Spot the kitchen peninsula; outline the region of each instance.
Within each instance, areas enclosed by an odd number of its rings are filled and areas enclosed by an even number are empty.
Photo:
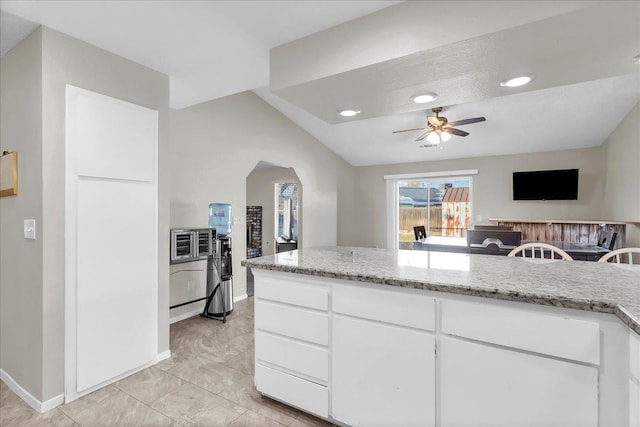
[[[260,392],[328,420],[347,425],[525,425],[636,426],[640,418],[640,271],[624,266],[593,263],[524,259],[483,255],[341,247],[325,247],[288,252],[243,262],[255,274],[256,386]]]

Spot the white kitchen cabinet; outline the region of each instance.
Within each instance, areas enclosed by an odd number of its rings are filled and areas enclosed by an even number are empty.
[[[598,367],[589,366],[517,351],[510,349],[443,336],[439,347],[441,423],[442,427],[465,426],[579,426],[583,427],[598,426]]]
[[[332,287],[332,309],[333,313],[331,351],[332,371],[330,384],[333,420],[352,426],[383,426],[387,425],[418,426],[435,426],[436,386],[435,343],[436,313],[435,300],[423,292],[413,289],[390,288],[386,286],[334,283]]]
[[[487,426],[602,426],[640,426],[640,341],[635,333],[628,334],[625,326],[608,315],[405,288],[278,272],[256,270],[255,324],[256,328],[256,387],[262,393],[341,425],[350,426],[440,426],[444,427]]]
[[[329,291],[328,286],[300,276],[295,276],[297,280],[282,281],[278,279],[278,273],[257,270],[254,274],[256,278],[255,299],[255,384],[258,391],[266,395],[323,418],[329,418],[329,348],[330,324],[328,312],[329,304]]]
[[[640,338],[634,331],[629,331],[629,405],[629,425],[632,427],[640,427]]]
[[[332,362],[332,413],[334,419],[351,426],[401,425],[406,426],[429,426],[435,424],[435,367],[434,338],[432,334],[417,330],[343,316],[335,315],[333,321]]]

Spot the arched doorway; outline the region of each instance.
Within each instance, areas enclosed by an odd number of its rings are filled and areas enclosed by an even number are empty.
[[[246,177],[246,195],[247,259],[262,256],[273,255],[277,249],[291,249],[301,247],[303,239],[303,215],[302,208],[303,186],[294,168],[290,167],[285,167],[261,160]],[[247,295],[253,295],[253,276],[247,268]]]

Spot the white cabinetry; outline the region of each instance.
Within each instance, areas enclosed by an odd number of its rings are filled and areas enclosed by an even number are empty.
[[[429,426],[435,424],[435,337],[433,333],[435,326],[435,304],[433,299],[411,292],[389,292],[370,285],[365,287],[341,285],[333,288],[333,299],[334,313],[332,333],[332,414],[334,419],[346,424],[356,426],[389,425],[412,425]]]
[[[632,331],[629,331],[629,359],[630,363],[629,390],[629,418],[631,427],[640,427],[640,337]]]
[[[573,425],[585,427],[598,425],[598,372],[597,368],[486,345],[479,343],[463,341],[454,338],[442,337],[440,350],[441,386],[441,422],[442,427],[468,425],[542,426],[555,425]]]
[[[256,280],[255,321],[256,387],[262,393],[341,425],[354,426],[552,426],[640,426],[640,338],[633,332],[628,336],[626,326],[609,315],[406,288],[254,269]]]
[[[329,318],[328,314],[329,302],[329,288],[323,284],[310,281],[299,275],[288,276],[284,282],[278,274],[265,271],[255,271],[256,280],[259,285],[255,289],[255,351],[256,363],[255,382],[257,391],[324,418],[329,417],[329,396],[328,392],[329,368]]]
[[[474,425],[504,425],[515,426],[548,425],[598,426],[598,368],[600,352],[599,326],[597,322],[583,321],[526,310],[455,301],[442,301],[442,330],[443,334],[439,353],[440,363],[441,420],[443,426]]]

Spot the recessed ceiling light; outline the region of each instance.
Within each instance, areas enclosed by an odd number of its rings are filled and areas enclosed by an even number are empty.
[[[348,109],[344,109],[346,110],[342,110],[338,111],[339,114],[344,117],[352,117],[360,113],[360,111],[358,110]]]
[[[433,101],[437,99],[437,94],[433,93],[425,93],[423,94],[419,94],[412,97],[411,98],[412,101],[419,104],[426,103]]]
[[[527,84],[532,81],[533,77],[531,76],[518,76],[520,77],[516,77],[508,79],[503,80],[500,84],[500,86],[507,87],[518,87]]]

